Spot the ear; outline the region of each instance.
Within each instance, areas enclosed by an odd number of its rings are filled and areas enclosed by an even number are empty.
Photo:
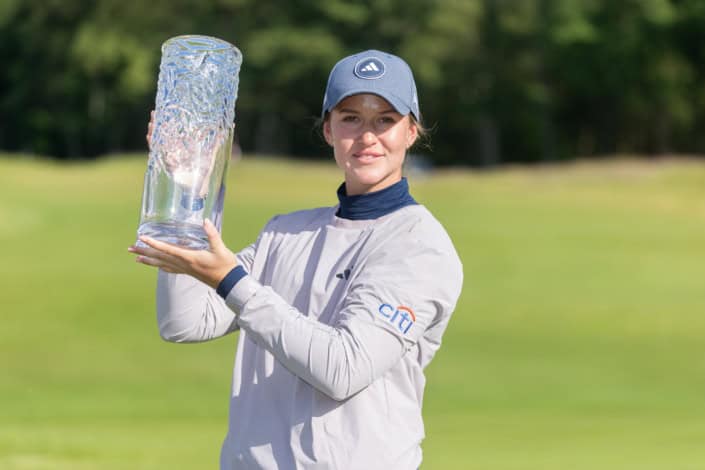
[[[323,123],[323,131],[324,137],[329,146],[333,147],[333,140],[330,123],[330,119],[326,119]]]
[[[409,127],[407,135],[407,149],[408,149],[414,144],[418,137],[418,129],[414,122],[410,117],[409,119]]]

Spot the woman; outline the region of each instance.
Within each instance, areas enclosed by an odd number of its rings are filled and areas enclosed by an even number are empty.
[[[141,238],[148,248],[129,247],[140,263],[160,268],[157,289],[157,311],[160,333],[167,341],[188,342],[206,341],[240,329],[233,377],[229,429],[221,453],[221,469],[261,468],[268,469],[318,468],[325,469],[415,469],[421,464],[424,433],[421,409],[425,381],[423,370],[436,352],[462,287],[462,268],[454,247],[440,223],[411,197],[401,171],[406,152],[420,136],[420,113],[412,71],[401,58],[372,49],[343,59],[331,71],[323,104],[323,133],[345,178],[338,191],[339,205],[296,212],[271,218],[255,243],[235,255],[227,249],[210,221],[205,224],[211,247],[208,251],[190,251],[148,238]]]

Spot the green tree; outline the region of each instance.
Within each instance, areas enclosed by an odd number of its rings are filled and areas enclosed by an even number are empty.
[[[154,105],[161,44],[170,37],[183,34],[208,34],[236,44],[244,53],[237,110],[238,136],[245,151],[313,156],[328,155],[330,151],[312,129],[319,112],[327,74],[334,62],[347,54],[371,48],[387,50],[405,57],[415,71],[425,123],[433,128],[431,157],[436,163],[490,166],[505,162],[533,162],[620,152],[657,153],[705,150],[705,67],[705,8],[701,0],[474,0],[365,0],[351,3],[340,0],[312,0],[285,2],[269,0],[154,0],[146,3],[133,0],[5,0],[0,3],[0,49],[6,65],[0,71],[0,117],[0,148],[67,157],[88,157],[118,150],[143,149],[148,112]]]

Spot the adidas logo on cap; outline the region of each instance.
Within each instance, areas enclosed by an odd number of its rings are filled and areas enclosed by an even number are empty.
[[[386,68],[384,63],[376,57],[368,57],[359,61],[354,68],[354,74],[360,78],[365,79],[377,79],[384,75]]]

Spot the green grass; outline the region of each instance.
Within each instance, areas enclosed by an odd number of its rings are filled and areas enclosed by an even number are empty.
[[[451,234],[464,263],[466,286],[436,359],[428,368],[424,413],[426,425],[424,469],[520,470],[587,469],[684,470],[705,468],[705,166],[692,161],[638,162],[625,160],[528,169],[516,168],[493,172],[443,171],[428,177],[410,177],[414,196],[430,208]],[[125,248],[135,240],[145,161],[138,156],[62,166],[32,159],[0,158],[0,469],[216,469],[220,444],[226,429],[229,386],[236,335],[200,345],[172,345],[159,340],[154,313],[154,271],[135,263]],[[231,167],[224,225],[226,242],[234,249],[252,241],[271,214],[333,203],[340,176],[332,165],[268,159],[246,159]]]

